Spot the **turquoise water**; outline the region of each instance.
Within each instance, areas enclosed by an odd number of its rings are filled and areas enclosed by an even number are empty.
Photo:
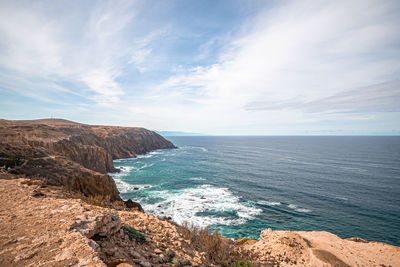
[[[400,137],[168,137],[179,149],[157,150],[133,159],[121,159],[115,161],[115,166],[121,168],[121,172],[113,175],[122,198],[126,199],[130,198],[141,203],[146,212],[162,216],[168,216],[178,223],[189,222],[203,227],[209,226],[213,229],[217,229],[225,236],[230,238],[251,237],[258,238],[260,231],[266,228],[294,230],[324,230],[332,232],[344,238],[353,236],[400,245]]]

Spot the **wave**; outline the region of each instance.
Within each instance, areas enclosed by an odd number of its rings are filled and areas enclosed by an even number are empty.
[[[139,171],[152,166],[155,164],[153,163],[149,163],[151,164],[144,163],[146,164],[141,165],[143,166],[137,167],[131,167],[137,171]]]
[[[184,150],[187,149],[198,149],[204,152],[207,152],[208,150],[206,148],[198,146],[184,146],[179,148]]]
[[[237,225],[245,223],[248,220],[254,219],[254,216],[261,214],[262,210],[258,208],[240,202],[238,197],[234,195],[226,188],[221,188],[210,185],[202,185],[197,187],[180,190],[168,191],[148,191],[149,197],[160,198],[164,200],[154,204],[142,204],[144,209],[154,214],[167,216],[171,217],[174,221],[181,224],[185,222],[196,225],[200,227],[206,227],[210,225]]]
[[[120,177],[129,175],[130,172],[134,169],[136,168],[132,166],[120,166],[122,167],[117,167],[115,168],[121,170],[117,173],[109,173],[110,176],[115,177]]]
[[[190,180],[197,181],[205,181],[206,179],[207,178],[199,177],[194,177],[190,178]]]
[[[288,206],[289,208],[294,210],[298,212],[304,213],[308,213],[312,211],[310,209],[300,208],[296,205],[292,204],[289,204]]]
[[[153,186],[145,184],[137,185],[133,185],[128,183],[124,181],[119,177],[113,177],[114,180],[118,190],[119,190],[120,193],[127,193],[139,190],[149,189]]]
[[[150,164],[144,163],[143,165],[139,166],[127,166],[115,167],[121,171],[118,173],[112,173],[109,175],[113,176],[117,176],[122,177],[120,176],[125,176],[130,175],[128,174],[134,170],[134,171],[138,171],[142,170],[146,168],[152,167],[155,164],[153,163],[148,163]]]
[[[112,161],[115,163],[123,163],[131,161],[136,160],[136,158],[124,158],[122,159],[118,159]]]
[[[258,201],[257,204],[271,206],[280,206],[281,204],[280,202],[268,201]]]

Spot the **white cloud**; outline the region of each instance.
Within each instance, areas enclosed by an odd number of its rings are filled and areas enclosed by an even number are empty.
[[[125,57],[132,52],[127,49],[126,39],[123,30],[132,20],[135,14],[134,1],[104,1],[97,3],[93,9],[86,9],[83,13],[87,18],[82,19],[79,14],[72,18],[78,21],[76,28],[69,26],[75,23],[71,18],[62,14],[58,16],[51,16],[45,15],[46,11],[39,5],[35,6],[31,3],[24,8],[14,3],[2,4],[0,10],[0,46],[0,65],[7,70],[14,72],[14,76],[20,76],[32,80],[32,85],[35,85],[35,80],[42,79],[48,82],[47,87],[50,91],[55,83],[61,81],[78,84],[84,83],[88,89],[95,94],[89,98],[100,104],[111,103],[117,103],[124,92],[116,80],[125,64]],[[33,90],[42,91],[42,88],[31,88]],[[62,9],[66,6],[60,5],[58,9]]]
[[[381,2],[377,1],[284,1],[274,8],[267,10],[248,22],[236,37],[231,40],[226,51],[220,55],[218,62],[209,66],[193,68],[169,78],[157,90],[164,91],[166,96],[170,95],[172,102],[175,95],[190,100],[196,99],[191,107],[180,106],[185,110],[176,119],[181,120],[183,125],[188,125],[193,118],[200,120],[201,116],[207,116],[207,121],[203,127],[210,131],[214,127],[225,128],[234,127],[251,122],[257,123],[268,132],[268,125],[279,122],[296,123],[303,121],[318,120],[317,114],[310,115],[298,108],[291,110],[270,111],[264,110],[258,112],[245,110],[248,104],[257,101],[279,104],[294,101],[305,103],[322,99],[356,88],[390,81],[397,78],[400,71],[400,64],[398,47],[400,43],[400,20],[398,16],[399,6],[395,1]],[[195,131],[203,130],[196,126]],[[344,119],[339,116],[338,120]]]
[[[124,124],[139,125],[150,128],[215,133],[246,132],[268,133],[290,132],[309,123],[352,120],[365,121],[379,119],[381,113],[388,112],[398,97],[399,87],[371,86],[387,84],[398,78],[400,71],[400,21],[399,17],[400,5],[395,1],[274,1],[264,10],[245,21],[240,29],[233,29],[218,36],[211,34],[207,36],[174,28],[181,20],[168,24],[176,18],[169,13],[155,24],[156,18],[141,17],[144,4],[133,1],[111,1],[79,2],[79,5],[55,2],[51,4],[27,2],[23,5],[10,1],[0,3],[0,86],[16,91],[22,95],[48,102],[62,101],[51,97],[49,92],[56,91],[84,98],[91,109],[93,101],[106,110],[112,124],[115,117],[127,118]],[[183,60],[178,50],[188,44],[199,43],[186,41],[194,36],[204,38],[204,43],[198,47],[198,55]],[[357,111],[359,114],[345,114],[338,112],[343,109]],[[159,79],[171,72],[176,73],[158,84]],[[199,61],[212,63],[208,65],[195,66]],[[400,123],[398,119],[389,121],[392,125]],[[133,68],[140,72],[129,73]],[[357,106],[350,105],[358,100]],[[156,68],[158,72],[149,73]],[[354,88],[370,88],[364,90]]]

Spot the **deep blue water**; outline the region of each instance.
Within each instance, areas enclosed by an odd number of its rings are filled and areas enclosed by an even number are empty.
[[[344,238],[356,236],[369,240],[382,241],[400,246],[400,137],[324,137],[167,137],[180,149],[158,150],[134,159],[115,160],[115,166],[124,168],[122,172],[113,176],[124,200],[130,198],[141,203],[146,211],[158,215],[170,216],[175,221],[179,223],[186,221],[219,230],[223,235],[230,238],[251,237],[258,238],[261,230],[266,228],[294,230],[327,230]]]

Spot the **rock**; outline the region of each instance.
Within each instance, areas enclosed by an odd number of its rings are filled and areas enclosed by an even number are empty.
[[[113,159],[120,158],[129,158],[157,149],[176,148],[173,144],[154,132],[141,128],[128,127],[94,126],[58,119],[43,119],[45,120],[21,121],[14,121],[0,120],[0,166],[6,165],[14,168],[16,173],[24,174],[31,177],[37,176],[44,180],[47,185],[62,185],[68,190],[79,192],[86,196],[102,196],[110,201],[121,200],[114,181],[107,173],[117,171],[113,165]]]
[[[32,194],[33,197],[43,197],[46,195],[42,193],[39,189],[35,189]]]
[[[126,264],[125,261],[127,260],[121,259],[116,259],[112,261],[107,264],[107,267],[115,267],[119,266],[120,267],[125,265],[121,265],[123,264]],[[124,266],[127,267],[132,265],[125,266],[127,265]]]
[[[101,237],[113,235],[121,229],[121,224],[119,218],[115,215],[110,214],[106,213],[100,213],[87,216],[89,215],[79,217],[75,222],[75,223],[71,225],[70,230],[76,230],[84,235],[89,238],[95,238],[95,236]]]
[[[237,240],[234,243],[235,245],[240,246],[251,244],[258,242],[258,240],[257,239],[247,238],[241,238]]]
[[[135,209],[139,211],[144,212],[143,208],[142,207],[139,203],[135,202],[130,199],[128,199],[128,200],[124,202],[125,206],[130,209]]]
[[[151,267],[152,266],[149,262],[145,261],[141,261],[139,264],[144,267]]]
[[[126,263],[121,263],[116,266],[117,267],[133,267],[133,265]]]
[[[156,254],[162,254],[162,251],[159,249],[155,249],[154,252]]]
[[[96,251],[99,247],[99,245],[95,242],[91,240],[90,242],[89,240],[89,244],[92,249]]]
[[[350,237],[352,238],[347,238],[347,240],[355,242],[365,243],[369,243],[370,242],[361,238],[355,237]]]

